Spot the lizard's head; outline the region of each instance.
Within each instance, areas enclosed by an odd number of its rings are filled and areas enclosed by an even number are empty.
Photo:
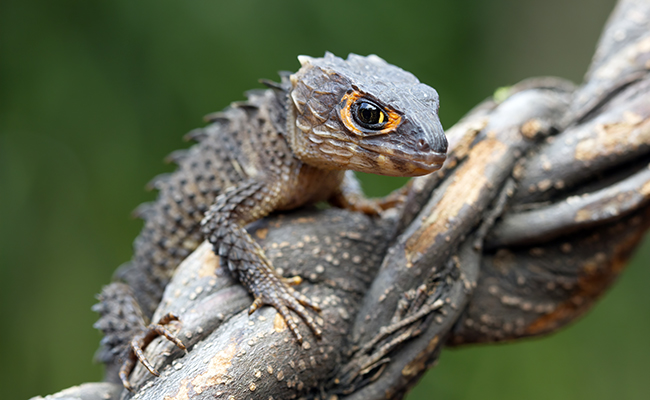
[[[392,65],[375,55],[365,57],[351,54],[344,60],[327,52],[324,58],[299,57],[302,66],[299,71],[290,77],[291,87],[289,94],[287,126],[287,138],[296,156],[304,162],[324,168],[352,170],[392,176],[417,176],[427,174],[440,168],[446,157],[447,141],[438,116],[439,97],[434,89],[422,83],[412,74]]]

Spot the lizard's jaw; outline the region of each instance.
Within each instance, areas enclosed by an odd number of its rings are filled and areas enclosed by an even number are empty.
[[[419,176],[428,174],[440,169],[443,165],[446,158],[446,153],[434,153],[432,152],[423,157],[422,156],[422,160],[410,159],[404,162],[412,168],[412,176]]]
[[[437,151],[429,148],[425,151],[414,152],[409,149],[400,149],[399,146],[389,146],[385,143],[370,141],[366,142],[363,141],[357,144],[371,160],[373,166],[371,171],[361,171],[390,176],[419,176],[431,173],[441,168],[446,158],[446,147],[444,152]]]
[[[361,150],[359,156],[364,155],[369,159],[372,170],[363,172],[370,172],[375,174],[393,176],[419,176],[429,174],[440,169],[444,163],[447,157],[446,152],[446,147],[440,151],[436,148],[432,148],[429,146],[422,146],[421,150],[417,151],[413,151],[413,146],[404,146],[403,143],[394,143],[384,140],[377,141],[374,137],[373,139],[359,141],[357,144]]]

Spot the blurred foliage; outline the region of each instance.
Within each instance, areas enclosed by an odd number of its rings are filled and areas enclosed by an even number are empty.
[[[258,86],[257,78],[276,78],[276,70],[296,70],[298,54],[321,55],[327,50],[343,56],[350,52],[374,53],[410,71],[439,91],[442,101],[441,117],[446,128],[497,88],[533,75],[558,75],[579,82],[585,72],[602,26],[613,6],[613,0],[481,1],[462,0],[418,1],[235,1],[197,0],[87,1],[5,0],[0,3],[0,313],[4,319],[0,333],[0,385],[4,398],[22,399],[54,392],[78,383],[102,379],[102,367],[90,362],[101,335],[91,327],[97,316],[90,311],[95,296],[117,266],[131,257],[131,243],[142,223],[127,218],[134,206],[155,196],[142,188],[152,176],[172,169],[160,162],[168,152],[183,146],[181,135],[202,124],[201,116],[242,98],[242,91]],[[648,242],[616,286],[583,321],[548,339],[505,346],[480,347],[444,352],[440,363],[413,392],[409,399],[524,398],[642,399],[649,393],[650,307],[644,282],[650,281]],[[401,184],[400,180],[363,176],[368,193],[378,196]]]

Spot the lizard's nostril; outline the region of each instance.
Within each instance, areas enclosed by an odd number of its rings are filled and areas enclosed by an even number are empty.
[[[419,139],[417,142],[417,149],[420,151],[426,152],[430,150],[430,146],[428,142],[427,141],[423,139]]]

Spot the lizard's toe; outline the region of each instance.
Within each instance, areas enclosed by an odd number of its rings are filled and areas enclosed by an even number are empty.
[[[161,376],[158,372],[144,355],[144,351],[149,344],[158,336],[163,336],[182,350],[186,350],[186,346],[172,333],[164,326],[170,322],[180,320],[174,313],[169,313],[164,316],[155,324],[151,324],[141,332],[133,337],[131,341],[131,347],[128,356],[120,368],[119,375],[123,385],[128,391],[134,391],[128,380],[130,374],[135,366],[136,359],[140,361],[147,369],[150,373],[156,376]]]
[[[288,285],[289,286],[295,286],[300,284],[304,281],[303,280],[300,276],[292,276],[294,277],[286,278],[282,278],[282,281]]]
[[[298,302],[304,306],[311,308],[316,311],[320,313],[321,309],[317,302],[316,302],[299,292],[294,290],[292,293],[293,297],[298,300]]]
[[[300,316],[312,331],[317,338],[322,337],[322,332],[319,326],[317,325],[315,320],[307,310],[306,308],[302,306],[299,302],[295,302],[291,308],[294,312]]]
[[[265,291],[257,296],[249,309],[249,313],[253,312],[263,304],[271,306],[276,309],[296,338],[299,343],[303,343],[303,335],[298,331],[298,326],[291,311],[298,315],[318,338],[322,337],[322,332],[311,313],[305,306],[309,307],[317,311],[320,311],[319,305],[289,286],[285,280],[273,280],[274,284],[265,285]]]
[[[302,335],[298,329],[298,326],[290,312],[288,307],[283,304],[282,305],[274,306],[285,322],[296,338],[296,339],[301,345],[303,341]]]

